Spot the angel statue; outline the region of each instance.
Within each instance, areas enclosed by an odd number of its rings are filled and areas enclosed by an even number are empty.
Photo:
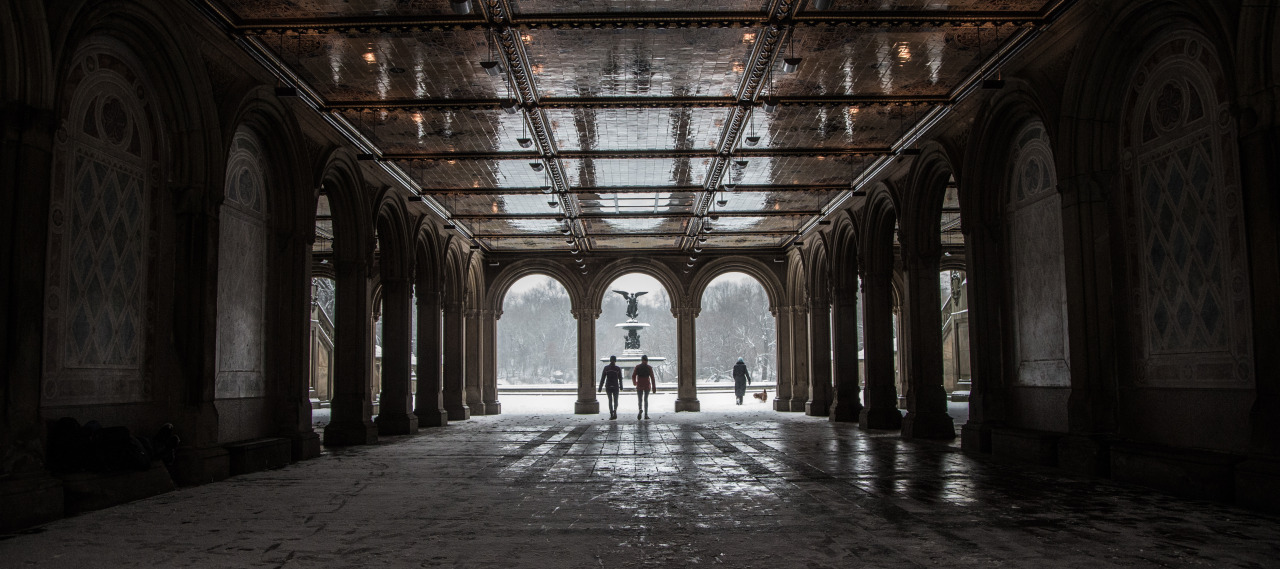
[[[628,306],[627,304],[626,316],[630,319],[635,320],[638,316],[638,297],[648,293],[647,291],[637,292],[633,294],[624,291],[614,290],[613,292],[620,294],[627,300]]]

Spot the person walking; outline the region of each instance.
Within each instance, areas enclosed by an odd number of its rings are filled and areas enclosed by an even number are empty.
[[[750,383],[751,379],[746,366],[742,358],[738,358],[737,362],[732,369],[732,374],[734,381],[734,386],[737,403],[737,405],[742,405],[747,385]]]
[[[632,377],[633,385],[637,388],[639,412],[636,419],[649,419],[648,412],[648,397],[651,392],[656,394],[656,380],[654,376],[653,368],[649,365],[647,355],[642,355],[641,363],[635,366],[633,370]]]
[[[606,390],[610,415],[610,420],[616,420],[619,397],[620,390],[622,386],[621,382],[622,372],[620,367],[616,365],[617,356],[610,356],[610,360],[608,365],[604,366],[598,391]]]

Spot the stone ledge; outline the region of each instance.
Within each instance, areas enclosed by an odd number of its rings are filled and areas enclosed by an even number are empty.
[[[231,475],[238,475],[265,470],[280,468],[289,464],[292,459],[292,442],[285,438],[263,438],[224,445],[229,454]]]
[[[1049,467],[1058,466],[1058,442],[1065,434],[1059,433],[1004,427],[992,427],[990,441],[991,455],[997,458],[1008,459]]]
[[[1111,478],[1117,481],[1139,484],[1156,488],[1182,497],[1232,502],[1235,497],[1235,466],[1243,460],[1242,456],[1218,452],[1175,448],[1132,442],[1116,442],[1111,445],[1110,462]]]
[[[75,473],[56,476],[63,482],[65,511],[66,515],[101,509],[172,491],[176,486],[164,464],[158,461],[153,461],[149,469],[144,471],[122,471],[106,473]]]
[[[65,515],[63,482],[43,472],[13,477],[0,480],[0,519],[0,532],[8,532],[53,521]]]

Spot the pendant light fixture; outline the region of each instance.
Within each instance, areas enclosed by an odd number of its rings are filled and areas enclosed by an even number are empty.
[[[500,63],[495,56],[494,39],[491,30],[486,35],[488,50],[488,59],[480,62],[480,66],[484,69],[487,74],[495,77],[501,74],[503,70]]]

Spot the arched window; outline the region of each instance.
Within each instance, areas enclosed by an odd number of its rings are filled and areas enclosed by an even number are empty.
[[[46,326],[43,401],[46,406],[147,401],[151,393],[144,371],[147,315],[150,213],[152,194],[160,166],[151,93],[122,45],[102,40],[78,51],[68,72],[61,123],[55,137],[53,182],[51,192],[47,277],[49,291],[45,309]]]
[[[1032,120],[1016,136],[1008,178],[1008,191],[1006,205],[1008,261],[1013,313],[1015,360],[1017,364],[1016,383],[1020,385],[1065,387],[1070,385],[1066,306],[1066,291],[1062,211],[1053,153],[1043,123]]]
[[[1125,211],[1133,312],[1134,344],[1137,354],[1135,378],[1140,383],[1168,386],[1250,385],[1252,374],[1250,306],[1244,232],[1237,160],[1233,151],[1234,127],[1223,79],[1211,47],[1186,33],[1153,50],[1136,72],[1125,108],[1123,167],[1126,178]]]

